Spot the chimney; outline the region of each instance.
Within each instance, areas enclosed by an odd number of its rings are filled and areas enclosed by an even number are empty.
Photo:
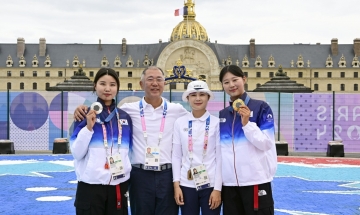
[[[44,38],[40,38],[39,41],[39,56],[41,57],[46,56],[46,39]]]
[[[101,39],[99,39],[99,43],[98,50],[102,50],[101,41]]]
[[[159,39],[159,43],[162,43],[162,39]]]
[[[125,56],[126,54],[126,40],[124,37],[122,40],[122,55]]]
[[[338,54],[338,40],[337,38],[333,38],[331,41],[331,52],[333,56],[339,55]]]
[[[17,41],[17,57],[19,58],[24,55],[25,47],[25,42],[24,38],[18,38]]]
[[[255,39],[253,38],[251,39],[250,40],[250,58],[255,58]]]
[[[356,38],[355,40],[354,38],[354,52],[356,56],[360,56],[360,38]]]

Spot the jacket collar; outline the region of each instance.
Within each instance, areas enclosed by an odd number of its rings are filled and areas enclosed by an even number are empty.
[[[143,97],[142,100],[143,108],[145,109],[147,105],[153,106],[149,104],[145,101],[145,97]],[[162,97],[162,102],[160,106],[160,108],[161,106],[163,110],[164,106],[164,102],[165,100],[162,96],[161,99]]]
[[[192,121],[196,121],[197,120],[202,121],[206,121],[206,120],[210,114],[207,110],[200,118],[195,118],[192,113],[193,112],[188,113],[188,119]]]

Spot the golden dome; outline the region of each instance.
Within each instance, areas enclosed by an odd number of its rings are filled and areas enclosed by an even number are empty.
[[[176,41],[184,39],[193,39],[203,41],[208,41],[208,36],[205,28],[198,22],[195,19],[196,14],[195,13],[195,3],[191,0],[187,0],[184,4],[187,9],[188,13],[187,15],[183,15],[184,19],[184,20],[177,25],[173,30],[171,36],[171,41]]]

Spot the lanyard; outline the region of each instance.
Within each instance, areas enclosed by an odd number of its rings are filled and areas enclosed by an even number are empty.
[[[105,119],[105,123],[110,121],[111,124],[111,119],[115,112],[116,114],[118,126],[118,152],[119,150],[121,145],[122,137],[122,126],[121,126],[119,114],[117,109],[115,106],[115,110]],[[102,126],[103,134],[103,143],[106,150],[107,152],[108,146],[107,137],[107,133],[106,128],[104,123],[103,121],[102,123],[98,117],[98,121],[100,121]]]
[[[192,132],[192,122],[191,119],[188,123],[188,148],[189,158],[191,162],[191,166],[192,165],[193,155],[193,149]],[[205,156],[207,151],[208,142],[209,130],[210,120],[210,116],[208,116],[208,117],[206,120],[205,133],[204,138],[203,155],[203,160]]]
[[[147,137],[146,128],[144,112],[143,107],[142,101],[141,99],[139,103],[140,115],[141,121],[143,133],[144,138],[146,142],[146,146],[147,144]],[[167,114],[167,103],[165,100],[164,103],[163,114],[161,123],[160,128],[159,137],[158,146],[159,146],[161,141],[164,130],[166,116]]]

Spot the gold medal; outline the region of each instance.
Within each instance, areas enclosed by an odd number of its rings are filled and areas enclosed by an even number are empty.
[[[238,111],[241,105],[245,105],[244,101],[241,99],[237,99],[233,102],[232,106],[235,111]]]
[[[187,173],[187,179],[189,180],[193,180],[192,174],[191,173],[191,169],[189,169]]]

